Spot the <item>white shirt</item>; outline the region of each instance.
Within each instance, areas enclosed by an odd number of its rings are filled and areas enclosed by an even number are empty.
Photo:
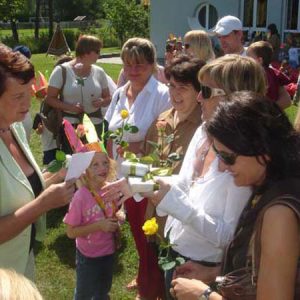
[[[213,161],[208,171],[203,177],[193,181],[191,179],[193,171],[191,162],[196,156],[196,151],[203,143],[206,139],[206,135],[202,125],[197,130],[191,142],[189,147],[181,169],[180,180],[172,186],[170,190],[157,207],[157,213],[162,216],[168,214],[167,222],[165,228],[165,235],[171,228],[170,235],[170,242],[175,245],[173,248],[182,255],[190,258],[194,260],[203,260],[209,262],[220,262],[222,258],[224,249],[232,238],[240,215],[251,194],[250,188],[244,187],[237,187],[234,183],[233,177],[227,172],[218,172],[218,157]]]
[[[92,105],[92,101],[101,98],[103,89],[108,88],[108,84],[106,75],[104,71],[101,67],[94,65],[91,66],[91,71],[88,77],[84,78],[84,85],[82,85],[76,80],[79,78],[74,72],[69,62],[67,62],[62,65],[66,68],[66,81],[64,86],[63,91],[64,102],[70,104],[76,104],[78,103],[82,105],[86,113],[91,113],[99,110]],[[50,77],[49,81],[49,85],[58,89],[61,89],[63,81],[62,78],[62,71],[61,67],[57,66],[53,71]],[[94,124],[100,124],[102,116],[100,114],[98,118],[90,118]],[[72,123],[78,123],[78,119],[70,117],[64,117]]]
[[[117,89],[113,96],[111,103],[106,113],[105,118],[109,124],[109,130],[115,130],[122,126],[123,121],[120,114],[121,110],[126,110],[129,112],[129,116],[126,120],[129,124],[137,126],[139,130],[136,134],[132,134],[125,131],[124,134],[123,140],[129,142],[138,142],[143,141],[150,126],[159,115],[171,107],[169,95],[169,91],[167,86],[159,82],[152,76],[151,77],[141,92],[139,93],[134,102],[130,108],[126,94],[130,82],[128,82],[123,86]]]

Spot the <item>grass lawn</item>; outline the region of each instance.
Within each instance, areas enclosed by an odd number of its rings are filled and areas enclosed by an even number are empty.
[[[51,300],[72,299],[75,282],[75,244],[73,240],[68,239],[65,233],[65,227],[62,222],[66,209],[57,209],[48,213],[47,224],[48,228],[47,233],[47,237],[43,243],[38,243],[35,249],[37,270],[36,275],[36,281],[38,287],[45,299]],[[127,223],[122,228],[122,249],[118,251],[118,257],[114,272],[113,287],[111,293],[112,299],[120,300],[133,299],[136,294],[133,292],[128,292],[124,286],[133,279],[136,273],[137,259],[134,242]],[[46,57],[45,54],[32,55],[32,61],[37,71],[39,70],[43,72],[47,70],[50,75],[55,61],[53,57]],[[33,133],[31,139],[31,148],[38,162],[41,166],[42,151],[39,136]],[[113,64],[103,64],[101,65],[112,78],[116,79],[120,70],[121,66]],[[33,116],[39,109],[39,102],[33,98],[31,111]]]

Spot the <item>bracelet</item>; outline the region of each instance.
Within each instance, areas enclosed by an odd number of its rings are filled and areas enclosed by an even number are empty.
[[[209,287],[200,295],[199,300],[209,300],[209,298],[210,294],[214,291]]]

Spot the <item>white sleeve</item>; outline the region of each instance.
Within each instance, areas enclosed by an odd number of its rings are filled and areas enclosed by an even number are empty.
[[[99,68],[99,81],[102,88],[102,90],[108,88],[108,82],[106,74],[102,68]]]
[[[107,109],[105,116],[105,120],[109,123],[111,122],[115,109],[116,106],[118,101],[120,100],[121,92],[120,88],[114,92],[114,93],[112,97],[112,102],[111,100],[110,104]]]
[[[63,83],[62,74],[62,68],[60,66],[56,66],[52,72],[49,79],[49,86],[59,89],[61,89]]]
[[[223,216],[219,216],[215,217],[207,213],[201,209],[197,209],[190,200],[186,191],[174,185],[157,207],[157,213],[163,212],[177,219],[191,228],[197,236],[204,238],[218,247],[222,247],[226,246],[233,236],[238,220],[243,209],[249,198],[251,193],[250,189],[243,187],[236,187],[233,182],[233,179],[228,182],[224,182],[224,186],[226,184],[226,189],[218,193],[214,194],[214,202],[219,203],[224,202],[224,207],[225,205]]]

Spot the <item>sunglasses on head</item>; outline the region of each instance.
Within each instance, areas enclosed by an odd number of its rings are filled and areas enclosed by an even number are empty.
[[[207,86],[203,86],[202,84],[201,88],[201,92],[202,96],[204,99],[208,99],[212,97],[218,96],[222,96],[226,95],[224,91],[224,90],[217,88],[211,88]]]
[[[222,160],[224,164],[231,166],[235,164],[236,160],[239,155],[235,153],[228,153],[224,151],[220,151],[216,148],[214,144],[212,146],[214,151],[216,154],[218,158]]]

